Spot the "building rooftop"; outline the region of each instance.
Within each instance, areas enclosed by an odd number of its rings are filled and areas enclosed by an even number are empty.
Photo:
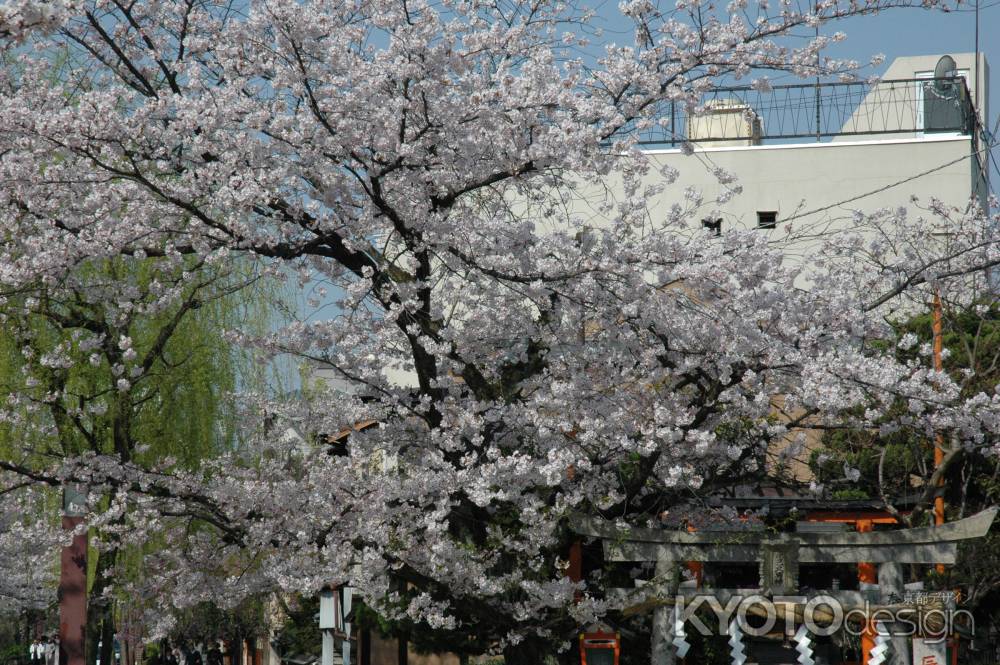
[[[741,86],[717,88],[706,94],[697,107],[691,108],[667,102],[657,111],[662,123],[649,128],[637,130],[640,144],[649,148],[679,147],[688,140],[700,147],[729,147],[845,140],[863,138],[914,138],[945,134],[972,135],[978,128],[972,96],[965,77],[958,74],[944,77],[922,77],[849,82],[808,83],[762,87]]]

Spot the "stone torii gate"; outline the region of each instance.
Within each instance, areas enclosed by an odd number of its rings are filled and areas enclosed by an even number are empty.
[[[999,509],[994,507],[970,517],[938,526],[863,533],[768,533],[761,530],[734,529],[727,531],[694,532],[619,526],[613,522],[591,517],[576,517],[571,526],[578,535],[602,539],[605,560],[615,562],[655,562],[657,584],[647,585],[638,590],[640,596],[663,596],[678,592],[663,583],[678,564],[690,562],[740,563],[759,562],[761,569],[760,587],[755,593],[765,596],[798,594],[798,570],[801,563],[878,563],[879,588],[875,599],[861,591],[830,591],[823,594],[851,606],[861,606],[866,600],[886,603],[903,596],[904,590],[902,564],[955,564],[959,541],[985,537]],[[658,665],[674,663],[674,656],[670,644],[676,626],[672,618],[673,608],[660,603],[653,614],[652,662]],[[909,665],[906,638],[893,638],[894,662]],[[717,589],[698,593],[713,594],[725,603],[733,595],[747,590]]]

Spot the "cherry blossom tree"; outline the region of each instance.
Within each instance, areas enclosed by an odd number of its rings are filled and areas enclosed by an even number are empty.
[[[238,258],[328,284],[336,315],[263,335],[229,330],[230,338],[265,352],[305,358],[337,377],[292,401],[248,394],[246,425],[257,454],[225,454],[193,471],[99,454],[80,455],[30,472],[37,483],[77,482],[110,501],[92,502],[89,522],[124,545],[154,538],[164,546],[149,556],[151,575],[121,584],[179,608],[271,590],[313,592],[327,584],[350,583],[379,614],[462,644],[488,644],[519,665],[566,647],[578,628],[616,611],[616,600],[599,575],[574,583],[564,575],[572,515],[591,514],[643,526],[679,500],[764,473],[769,445],[809,427],[947,428],[962,446],[992,446],[1000,426],[997,394],[964,395],[949,378],[881,351],[871,340],[897,341],[885,318],[936,287],[978,275],[1000,261],[994,222],[976,210],[949,221],[936,210],[916,220],[881,210],[858,218],[857,229],[817,245],[807,268],[784,263],[781,243],[734,230],[716,237],[692,223],[704,201],[681,191],[670,209],[651,209],[646,200],[672,185],[676,173],[649,165],[630,130],[662,123],[665,102],[697,114],[702,94],[722,82],[750,78],[763,87],[770,71],[850,76],[858,65],[818,57],[833,36],[787,42],[786,34],[842,18],[907,5],[905,0],[731,3],[681,2],[666,12],[650,2],[624,2],[619,9],[635,28],[634,45],[592,45],[602,38],[587,10],[572,3],[384,0],[224,3],[195,0],[127,3],[103,0],[72,5],[31,33],[40,4],[3,4],[9,63],[0,76],[0,286],[7,297],[97,288],[125,311],[136,298],[125,283],[66,282],[76,265],[95,258],[223,264]],[[7,463],[9,486],[24,481],[25,471]],[[914,408],[888,418],[901,397]],[[937,232],[946,221],[954,242],[942,243]],[[775,418],[773,404],[780,398],[790,418]],[[183,285],[197,285],[197,273],[180,272]]]
[[[70,11],[77,7],[76,3],[65,0],[60,0],[41,2],[34,0],[8,0],[0,4],[0,38],[15,41],[20,41],[33,32],[49,30],[58,26],[69,17]]]

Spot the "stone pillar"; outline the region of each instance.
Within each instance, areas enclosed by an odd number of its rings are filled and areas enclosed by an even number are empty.
[[[320,591],[320,603],[319,626],[321,633],[321,665],[333,665],[335,647],[333,630],[337,627],[337,616],[338,603],[336,597],[337,591],[331,586]]]
[[[863,590],[865,584],[877,584],[876,564],[869,562],[860,562],[857,564],[859,587],[862,591],[862,598],[868,598]],[[869,622],[862,633],[861,638],[861,647],[862,665],[867,665],[871,650],[875,645],[874,625]],[[857,520],[855,526],[858,533],[865,533],[873,531],[873,522],[869,519]]]
[[[878,576],[880,603],[884,605],[899,603],[903,600],[905,591],[903,569],[902,564],[898,562],[886,562],[879,565]],[[891,639],[892,648],[886,665],[910,665],[911,661],[910,648],[910,636],[894,635]],[[900,626],[889,622],[885,622],[886,628],[893,633],[897,632]]]
[[[675,653],[671,643],[674,631],[674,623],[673,618],[675,609],[674,605],[657,605],[653,613],[652,626],[651,665],[675,665],[676,661]],[[666,600],[672,600],[672,596],[676,591],[675,579],[676,575],[676,567],[673,561],[666,558],[665,553],[661,552],[658,556],[655,571],[655,579],[651,587],[651,595],[656,598]]]
[[[352,665],[351,654],[351,624],[347,619],[352,607],[353,588],[346,586],[342,588],[343,598],[342,608],[343,626],[345,636],[342,649],[342,661],[343,665]]]

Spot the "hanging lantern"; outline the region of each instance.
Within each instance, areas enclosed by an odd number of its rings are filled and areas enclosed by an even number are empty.
[[[581,665],[619,665],[620,651],[620,638],[618,633],[591,632],[591,633],[580,633],[580,643]]]

